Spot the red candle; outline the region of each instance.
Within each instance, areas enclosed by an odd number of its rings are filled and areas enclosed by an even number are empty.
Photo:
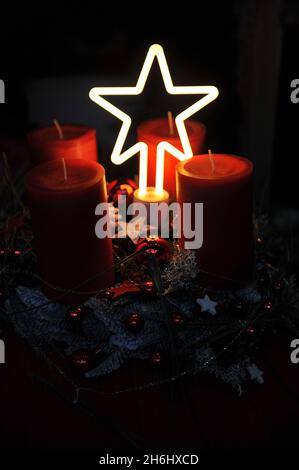
[[[29,147],[31,151],[33,164],[36,165],[49,160],[60,159],[81,158],[89,160],[97,161],[97,152],[96,133],[95,129],[90,128],[78,125],[53,125],[53,126],[37,129],[30,132],[27,137]]]
[[[177,199],[182,209],[182,204],[187,202],[193,203],[192,212],[192,228],[194,228],[194,203],[203,203],[203,243],[197,252],[199,264],[202,274],[202,280],[206,285],[217,286],[234,285],[239,286],[250,279],[252,274],[253,238],[252,215],[252,185],[253,165],[247,159],[231,155],[215,154],[196,156],[177,165]],[[181,246],[185,245],[186,238],[184,234],[184,215],[181,224],[182,235],[180,241]]]
[[[148,146],[148,173],[147,186],[155,187],[156,171],[156,155],[157,145],[162,141],[166,141],[168,142],[180,150],[182,150],[182,145],[175,126],[172,135],[168,118],[158,118],[141,123],[137,129],[137,133],[138,141],[145,142]],[[186,121],[186,127],[189,138],[190,144],[194,154],[198,154],[202,152],[205,139],[206,129],[202,123],[190,120]],[[168,191],[170,197],[174,198],[176,190],[175,179],[176,167],[178,160],[166,151],[165,157],[164,170],[164,189]]]
[[[104,168],[96,162],[80,159],[54,160],[41,164],[29,172],[25,180],[34,234],[34,240],[41,276],[44,282],[43,289],[49,298],[72,304],[84,301],[96,291],[114,285],[112,242],[111,238],[98,239],[95,234],[95,226],[98,219],[95,215],[95,209],[98,204],[107,201],[105,174]],[[49,285],[56,285],[59,289],[68,290],[75,287],[94,276],[98,276],[77,289],[79,293],[70,293],[64,296]]]

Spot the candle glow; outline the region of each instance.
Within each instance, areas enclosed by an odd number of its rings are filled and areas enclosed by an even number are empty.
[[[123,122],[111,156],[111,161],[115,164],[120,165],[139,152],[140,156],[139,179],[139,194],[142,196],[146,195],[147,189],[148,146],[143,142],[138,142],[124,152],[123,147],[132,121],[131,117],[102,97],[108,95],[114,96],[119,95],[140,95],[143,91],[155,57],[157,59],[165,87],[166,91],[172,95],[181,95],[204,94],[205,96],[197,101],[185,110],[176,116],[175,122],[182,145],[183,152],[166,141],[162,141],[158,144],[157,149],[156,182],[155,189],[158,194],[163,195],[164,165],[164,155],[166,151],[181,161],[194,156],[192,151],[185,125],[185,120],[216,99],[219,93],[215,86],[174,86],[171,77],[163,48],[157,44],[153,44],[149,49],[140,73],[136,86],[130,87],[95,87],[90,90],[89,95],[90,99]]]

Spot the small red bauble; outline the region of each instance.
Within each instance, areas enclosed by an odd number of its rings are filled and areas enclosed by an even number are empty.
[[[170,249],[169,244],[166,240],[161,238],[157,236],[152,236],[145,239],[140,240],[137,245],[136,253],[140,252],[138,259],[143,263],[147,263],[148,259],[148,255],[152,254],[156,257],[158,264],[164,264],[168,262],[170,257]]]
[[[21,255],[22,253],[22,251],[17,249],[15,249],[11,251],[13,255],[17,257]]]
[[[153,281],[146,281],[143,283],[138,285],[143,293],[151,295],[155,295],[156,294],[156,290],[155,285]]]
[[[162,361],[162,357],[160,352],[155,352],[155,354],[154,352],[150,358],[150,361],[152,365],[157,366],[159,366],[160,365]]]
[[[140,314],[136,312],[135,312],[131,314],[125,319],[125,325],[128,330],[132,332],[139,332],[142,328],[144,324],[144,321]]]
[[[246,329],[246,333],[250,335],[254,334],[255,332],[255,328],[251,326],[250,326]]]
[[[265,301],[263,306],[264,310],[270,311],[273,307],[273,302],[271,300],[267,300]]]
[[[90,351],[82,349],[77,351],[72,354],[71,359],[72,364],[75,369],[80,373],[84,373],[91,369],[92,368],[93,358],[93,353]]]
[[[78,324],[82,322],[82,321],[87,315],[89,311],[89,309],[87,307],[83,306],[73,306],[67,309],[66,316],[67,320],[71,322],[73,324]]]
[[[185,324],[185,318],[178,312],[173,312],[171,316],[172,322],[175,327],[179,327]]]
[[[115,295],[113,289],[112,291],[112,287],[111,289],[107,289],[101,293],[101,297],[106,299],[109,300],[113,300]]]

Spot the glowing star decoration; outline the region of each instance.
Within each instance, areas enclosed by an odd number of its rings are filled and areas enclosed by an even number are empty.
[[[171,77],[163,48],[157,44],[153,44],[149,49],[139,76],[136,86],[130,87],[95,87],[91,89],[89,93],[90,99],[122,121],[122,125],[111,156],[111,161],[115,164],[121,164],[134,155],[140,152],[139,181],[139,195],[144,196],[147,191],[147,174],[148,152],[147,144],[140,141],[125,151],[122,150],[132,121],[129,115],[125,113],[105,99],[103,96],[138,95],[142,93],[154,60],[156,58],[158,62],[166,90],[169,94],[176,95],[193,95],[201,94],[206,95],[176,116],[175,121],[177,129],[181,142],[183,151],[179,150],[168,142],[162,140],[157,147],[156,176],[156,184],[155,188],[158,195],[163,195],[164,165],[164,156],[166,151],[181,161],[189,158],[193,156],[192,150],[189,140],[184,121],[217,98],[219,93],[217,88],[213,86],[174,86]]]

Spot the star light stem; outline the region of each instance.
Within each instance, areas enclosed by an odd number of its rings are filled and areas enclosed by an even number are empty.
[[[161,141],[157,147],[156,176],[156,184],[155,188],[158,195],[162,195],[164,186],[164,162],[165,152],[169,153],[180,161],[190,158],[193,154],[185,126],[185,120],[216,99],[219,93],[217,88],[213,86],[174,86],[171,77],[163,48],[157,44],[153,44],[148,51],[138,79],[136,85],[132,87],[95,87],[91,89],[89,95],[91,100],[123,122],[111,156],[111,161],[115,164],[122,164],[134,155],[139,153],[140,157],[139,174],[139,194],[143,196],[147,193],[147,188],[148,145],[143,142],[139,142],[123,152],[124,146],[131,123],[131,119],[128,115],[102,97],[104,96],[137,95],[142,93],[154,60],[157,59],[166,90],[169,94],[176,95],[202,94],[207,95],[198,100],[192,105],[175,117],[175,123],[169,118],[170,135],[173,135],[175,125],[181,142],[182,150],[180,150],[166,141]]]

